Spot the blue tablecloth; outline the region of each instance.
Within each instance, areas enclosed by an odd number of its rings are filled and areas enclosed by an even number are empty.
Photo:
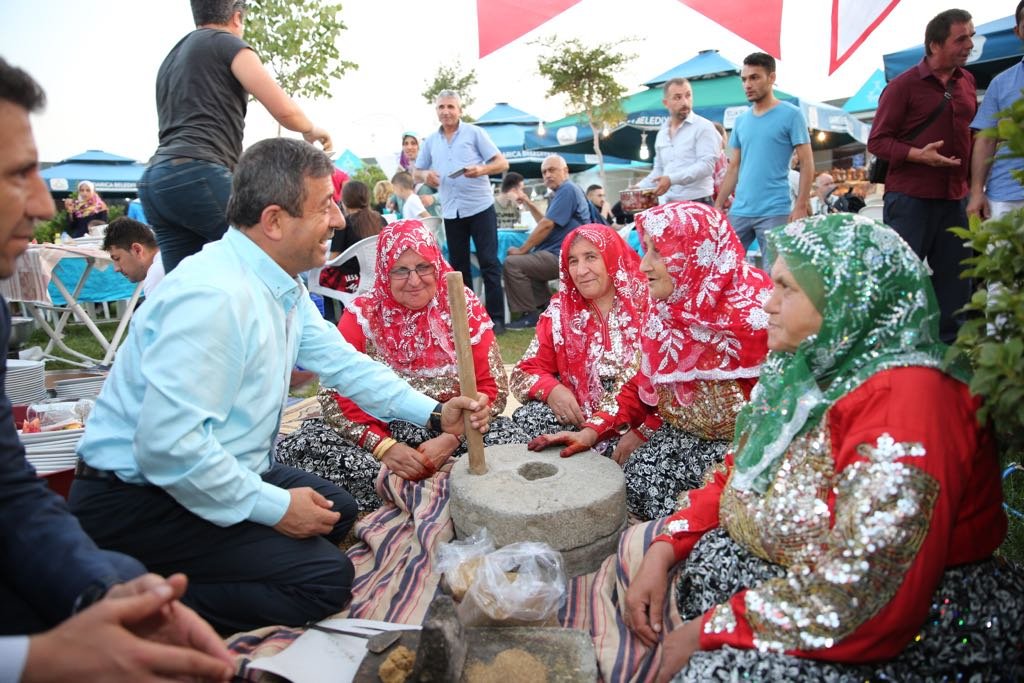
[[[136,285],[132,283],[122,274],[114,271],[113,266],[101,271],[94,267],[78,297],[78,302],[100,302],[115,301],[132,298]],[[86,259],[67,257],[59,261],[54,269],[54,276],[59,277],[69,291],[73,293],[74,289],[86,266]],[[47,289],[54,305],[65,305],[66,301],[51,281]]]
[[[497,229],[498,243],[498,258],[501,263],[505,263],[506,253],[509,248],[521,246],[526,240],[529,233],[527,230]],[[446,260],[449,259],[447,244],[442,247],[442,252]],[[471,240],[471,250],[474,254],[476,250],[475,245]],[[474,275],[477,275],[475,267],[473,267]]]

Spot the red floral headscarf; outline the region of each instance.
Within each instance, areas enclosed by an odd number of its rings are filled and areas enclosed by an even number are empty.
[[[650,237],[667,268],[675,287],[667,300],[653,301],[642,335],[641,398],[651,406],[659,402],[656,389],[659,385],[674,385],[676,399],[683,404],[690,403],[689,383],[698,380],[720,380],[757,377],[767,350],[767,314],[761,306],[771,296],[772,284],[768,275],[744,262],[742,245],[724,214],[704,204],[686,201],[665,204],[640,213],[636,218],[636,227],[641,238]]]
[[[419,220],[399,220],[384,227],[378,235],[374,285],[369,294],[355,298],[353,311],[366,337],[374,343],[390,367],[405,374],[430,377],[457,372],[456,358],[445,277],[453,269],[444,258],[432,233]],[[389,274],[396,262],[407,249],[411,249],[436,267],[436,292],[434,298],[422,309],[412,310],[399,303],[392,295]],[[475,345],[493,324],[476,295],[466,286],[465,291],[471,343]]]
[[[552,335],[560,381],[573,391],[586,415],[590,413],[604,392],[598,372],[598,357],[591,357],[590,346],[596,336],[600,341],[600,354],[614,353],[620,356],[621,365],[626,366],[632,361],[639,347],[640,330],[648,308],[647,280],[639,271],[640,258],[635,251],[626,244],[615,230],[600,224],[587,224],[576,228],[564,237],[561,249],[558,293],[553,296],[544,314],[552,319]],[[583,297],[570,277],[568,262],[571,246],[577,238],[585,239],[597,246],[615,291],[617,318],[625,324],[622,348],[605,349],[603,329],[588,300]]]

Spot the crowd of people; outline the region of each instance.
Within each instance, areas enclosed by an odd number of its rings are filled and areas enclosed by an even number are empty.
[[[192,0],[197,28],[172,49],[156,77],[161,141],[139,189],[149,226],[127,217],[110,222],[103,241],[119,271],[148,289],[88,421],[68,503],[49,492],[25,458],[6,392],[0,395],[0,593],[0,680],[141,680],[148,674],[228,681],[236,668],[221,636],[273,625],[298,627],[339,613],[367,586],[364,564],[338,548],[361,514],[392,514],[385,481],[407,486],[411,525],[418,505],[439,505],[415,488],[445,481],[452,459],[464,455],[466,421],[489,445],[516,444],[569,456],[592,449],[622,466],[630,525],[594,581],[581,583],[603,680],[1022,680],[1024,671],[1024,569],[993,555],[1007,531],[995,443],[968,388],[970,368],[946,361],[964,288],[952,283],[965,246],[942,229],[971,213],[990,215],[1024,206],[1024,196],[1004,182],[1018,162],[991,164],[995,146],[971,144],[971,127],[988,127],[999,110],[978,106],[965,64],[974,30],[969,12],[948,9],[927,24],[923,62],[894,80],[882,97],[868,148],[890,162],[883,222],[830,205],[832,178],[814,178],[807,127],[799,110],[774,98],[775,60],[760,52],[746,58],[741,77],[751,105],[728,137],[695,112],[690,82],[675,78],[663,87],[669,118],[658,132],[654,170],[639,183],[661,203],[634,216],[640,254],[613,227],[603,187],[577,187],[562,156],[550,155],[541,166],[550,201],[542,212],[483,129],[463,121],[459,94],[443,90],[435,102],[440,128],[425,140],[403,133],[400,171],[385,185],[336,180],[328,132],[312,124],[279,88],[242,38],[246,6],[231,0]],[[0,275],[10,278],[37,221],[52,217],[55,205],[40,177],[29,115],[43,106],[44,94],[29,75],[0,59]],[[373,280],[332,323],[317,309],[300,277],[368,236],[376,238]],[[477,392],[462,395],[446,274],[462,272]],[[295,366],[319,376],[319,413],[283,439],[277,434]],[[241,150],[241,125],[250,93],[304,140],[277,137]],[[507,296],[511,328],[534,329],[533,340],[507,377],[500,350]],[[537,220],[523,245],[497,254],[497,229],[514,207]],[[84,183],[67,208],[75,226],[106,209],[93,186]],[[351,290],[360,268],[348,262],[321,272],[332,287]],[[484,283],[483,302],[469,286],[471,239]],[[1000,99],[1023,81],[1020,66],[992,86]],[[797,201],[789,197],[789,160],[800,160]],[[755,238],[766,257],[763,270],[745,258]],[[434,212],[442,218],[449,257],[429,224]],[[6,351],[11,316],[0,305],[0,343]],[[487,176],[506,173],[497,202]],[[1024,39],[1023,0],[1016,7],[1017,35]],[[523,405],[504,417],[509,391]],[[390,224],[380,214],[388,207],[403,216]]]

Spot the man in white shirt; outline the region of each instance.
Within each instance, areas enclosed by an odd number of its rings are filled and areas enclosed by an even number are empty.
[[[143,295],[147,298],[151,297],[153,292],[165,275],[162,259],[155,235],[147,225],[126,217],[120,217],[111,222],[107,227],[101,249],[110,253],[116,272],[120,272],[132,283],[143,282]]]
[[[651,173],[637,184],[638,188],[654,188],[654,194],[663,198],[661,202],[688,200],[713,204],[714,185],[713,172],[720,153],[722,139],[712,122],[693,112],[693,90],[686,78],[674,78],[665,83],[663,101],[670,115],[658,131],[655,143],[655,160]]]

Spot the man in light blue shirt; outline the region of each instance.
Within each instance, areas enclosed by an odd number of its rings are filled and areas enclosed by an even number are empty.
[[[807,125],[800,108],[777,99],[773,91],[776,75],[775,59],[768,54],[757,52],[744,58],[741,76],[746,96],[753,106],[737,118],[729,143],[731,158],[714,207],[720,210],[735,189],[735,197],[729,212],[729,219],[744,248],[748,249],[756,236],[759,246],[764,249],[764,233],[769,229],[808,216],[814,165]],[[788,176],[790,158],[795,153],[799,161],[800,178],[796,201],[790,199]],[[765,260],[766,270],[771,263]]]
[[[684,78],[673,78],[665,83],[663,103],[668,110],[669,116],[658,131],[655,143],[655,159],[651,173],[636,185],[640,188],[654,188],[654,194],[662,198],[662,203],[683,200],[698,201],[709,205],[713,204],[714,183],[713,173],[722,145],[722,138],[710,121],[692,111],[693,107],[693,93],[691,84]]]
[[[228,213],[233,230],[180,264],[136,316],[89,421],[78,451],[82,461],[70,497],[72,509],[100,546],[130,553],[156,571],[186,571],[192,579],[184,600],[223,633],[276,624],[299,625],[340,611],[349,598],[353,568],[338,546],[355,520],[356,503],[346,491],[312,474],[275,463],[272,452],[292,369],[297,364],[319,373],[321,381],[383,420],[403,419],[458,434],[462,407],[471,409],[475,423],[486,426],[485,403],[455,398],[443,406],[411,388],[388,368],[355,351],[318,312],[297,274],[323,265],[332,235],[342,216],[332,197],[331,161],[313,146],[295,139],[277,138],[256,143],[244,153],[235,171]],[[390,462],[385,441],[376,456],[393,469],[410,463]]]
[[[1013,171],[1024,171],[1024,158],[1008,156],[1009,151],[999,138],[975,135],[971,161],[971,187],[970,200],[966,209],[967,215],[977,215],[983,218],[999,218],[1015,209],[1024,208],[1024,185],[1013,176]],[[1013,66],[994,77],[985,94],[970,128],[977,131],[998,126],[997,113],[1006,109],[1019,99],[1024,88],[1024,59]],[[1016,8],[1014,32],[1020,40],[1024,40],[1024,0],[1020,0]]]
[[[504,330],[504,298],[501,280],[501,265],[497,253],[497,219],[494,207],[494,196],[488,176],[501,173],[508,169],[509,163],[482,128],[461,121],[462,110],[459,95],[453,91],[445,90],[439,93],[435,101],[440,128],[425,140],[415,164],[415,180],[439,189],[450,263],[454,270],[462,272],[465,284],[472,284],[470,261],[470,238],[474,245],[485,288],[485,307],[494,325],[494,333],[501,334]]]

